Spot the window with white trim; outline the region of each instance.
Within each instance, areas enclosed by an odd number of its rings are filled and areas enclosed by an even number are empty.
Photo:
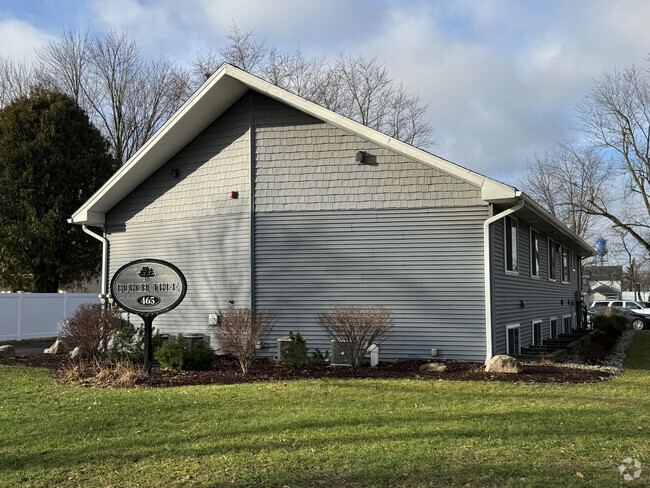
[[[550,338],[555,340],[558,336],[558,320],[556,319],[551,319],[550,322]]]
[[[531,246],[530,257],[531,255],[531,276],[539,278],[540,276],[540,268],[539,245],[539,233],[531,228],[530,232],[531,236],[530,240]]]
[[[564,316],[563,319],[563,332],[566,333],[571,333],[572,327],[572,317],[570,316]]]
[[[520,354],[520,324],[512,325],[506,327],[507,334],[506,335],[506,350],[508,355],[516,355]]]
[[[548,276],[549,280],[557,280],[556,273],[556,246],[555,242],[549,239],[548,242]]]
[[[562,246],[561,251],[561,275],[562,281],[568,283],[570,280],[570,254],[569,250]]]
[[[535,346],[541,346],[543,341],[542,324],[542,320],[532,321],[532,336],[533,342],[531,343]]]
[[[504,224],[505,230],[504,234],[505,238],[505,266],[506,272],[518,273],[518,220],[507,215],[504,219]]]

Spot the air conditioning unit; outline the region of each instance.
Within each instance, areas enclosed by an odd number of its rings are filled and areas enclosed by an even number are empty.
[[[346,351],[343,346],[348,343],[339,341],[331,340],[331,349],[330,364],[333,366],[352,366],[352,360],[349,355]]]
[[[350,358],[344,347],[345,342],[332,340],[331,343],[331,351],[330,364],[334,366],[352,366],[352,358]],[[373,367],[377,365],[379,361],[379,347],[375,344],[371,344],[364,357],[370,357],[370,363]]]
[[[277,339],[277,362],[281,361],[283,349],[291,342],[291,340],[290,336],[286,336]]]

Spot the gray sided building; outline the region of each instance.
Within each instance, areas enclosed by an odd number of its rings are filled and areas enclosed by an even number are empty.
[[[311,348],[330,349],[329,340],[317,324],[316,315],[334,304],[380,304],[392,309],[397,320],[393,337],[381,346],[381,359],[427,358],[437,348],[440,357],[479,361],[534,342],[576,324],[575,299],[580,286],[579,259],[592,253],[591,248],[516,188],[497,182],[391,138],[327,110],[225,64],[204,85],[71,219],[72,223],[102,227],[105,240],[104,288],[117,268],[140,257],[168,260],[181,269],[188,281],[187,297],[175,311],[157,317],[154,326],[166,333],[209,332],[209,315],[230,305],[270,310],[278,319],[265,352],[273,355],[275,339],[299,331]]]

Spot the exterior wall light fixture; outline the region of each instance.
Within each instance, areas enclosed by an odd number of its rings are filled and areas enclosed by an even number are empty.
[[[364,151],[357,151],[356,153],[355,160],[357,164],[362,164],[364,163],[364,159],[365,153]]]

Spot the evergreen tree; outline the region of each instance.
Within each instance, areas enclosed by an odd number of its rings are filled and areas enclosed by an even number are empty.
[[[83,232],[81,228],[67,223],[67,218],[93,194],[119,166],[109,151],[109,143],[90,122],[88,116],[68,95],[36,87],[29,96],[20,97],[0,111],[0,289],[38,292],[57,292],[60,286],[95,277],[100,267],[100,243]]]

